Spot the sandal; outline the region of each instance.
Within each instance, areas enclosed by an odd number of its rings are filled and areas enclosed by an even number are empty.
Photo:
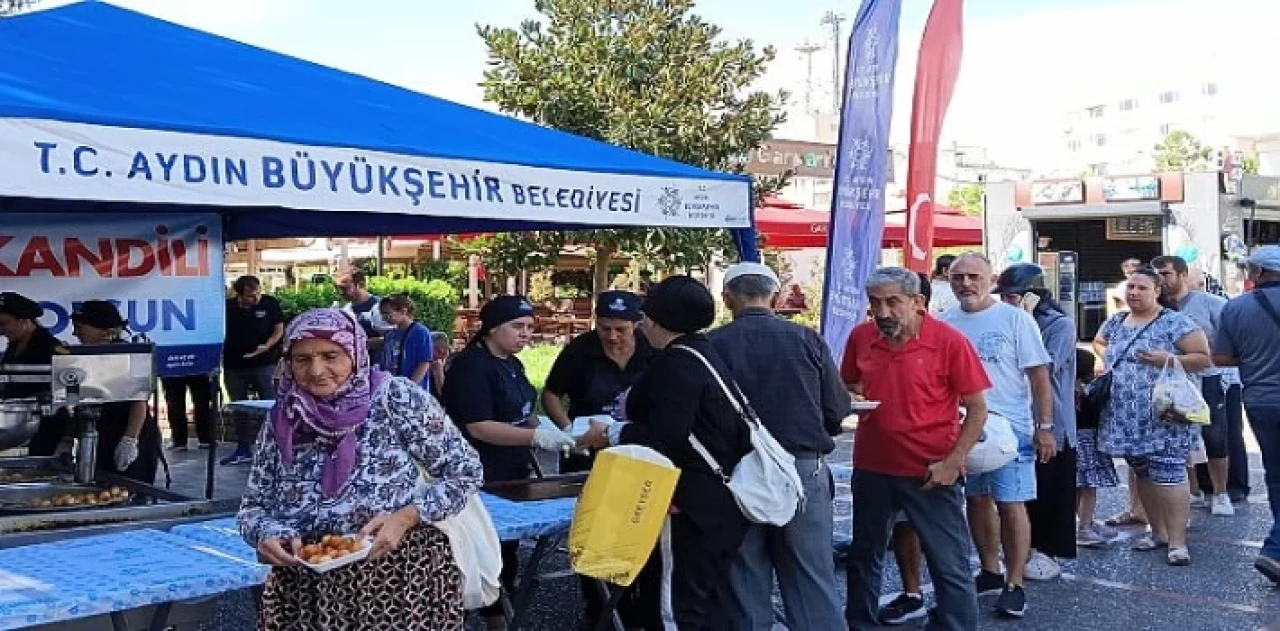
[[[1168,547],[1168,543],[1157,539],[1153,534],[1149,532],[1134,540],[1131,549],[1140,552],[1152,551]]]
[[[1126,510],[1105,520],[1105,525],[1116,527],[1147,525],[1147,521],[1136,516],[1130,511]]]
[[[1177,547],[1170,549],[1167,555],[1167,561],[1170,566],[1186,566],[1190,564],[1191,560],[1187,547]]]

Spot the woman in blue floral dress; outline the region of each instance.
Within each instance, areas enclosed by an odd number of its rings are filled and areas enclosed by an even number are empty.
[[[302,313],[289,327],[279,370],[279,395],[261,435],[238,519],[243,537],[273,569],[265,586],[259,629],[321,631],[334,629],[461,630],[463,626],[462,580],[446,536],[431,524],[462,511],[470,495],[479,489],[483,474],[479,457],[431,396],[411,381],[371,370],[365,331],[350,314],[333,308]],[[297,554],[304,543],[313,543],[325,534],[359,534],[373,538],[369,558],[320,574],[303,566]],[[420,470],[426,472],[435,482],[420,490]]]
[[[1189,374],[1211,366],[1207,337],[1195,323],[1183,314],[1161,307],[1158,302],[1161,280],[1152,268],[1142,268],[1130,276],[1125,285],[1125,299],[1131,311],[1114,315],[1103,324],[1094,341],[1095,348],[1103,353],[1104,363],[1113,374],[1110,398],[1104,410],[1098,435],[1100,451],[1115,457],[1124,457],[1136,476],[1138,492],[1147,514],[1150,531],[1134,544],[1136,550],[1153,550],[1168,547],[1167,561],[1172,565],[1186,565],[1191,561],[1186,545],[1186,527],[1190,508],[1186,484],[1186,466],[1189,454],[1199,435],[1199,427],[1191,424],[1164,420],[1156,417],[1153,398],[1154,385],[1167,359],[1175,355]]]

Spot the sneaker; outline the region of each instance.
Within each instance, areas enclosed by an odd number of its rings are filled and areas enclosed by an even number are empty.
[[[1280,584],[1280,561],[1264,556],[1259,555],[1254,562],[1254,568],[1256,569],[1274,583]]]
[[[996,613],[1003,616],[1018,618],[1022,618],[1025,614],[1027,605],[1025,591],[1022,586],[1009,585],[1004,587],[996,603],[995,608]]]
[[[927,612],[922,595],[903,593],[879,610],[878,618],[880,623],[886,625],[898,625],[927,616]]]
[[[1186,566],[1190,564],[1191,560],[1187,547],[1170,548],[1167,554],[1167,563],[1172,566]]]
[[[1104,546],[1110,541],[1099,533],[1096,528],[1086,527],[1077,530],[1076,537],[1077,546],[1089,548],[1099,548]]]
[[[230,466],[246,464],[251,464],[253,461],[253,455],[248,451],[237,449],[234,453],[220,461],[220,464],[226,466]]]
[[[1198,492],[1190,494],[1190,506],[1193,508],[1206,508],[1210,505],[1208,500],[1203,492]]]
[[[1005,590],[1005,584],[1003,575],[991,572],[982,569],[975,579],[975,590],[978,597],[1000,594]]]
[[[1231,516],[1235,514],[1235,510],[1230,498],[1227,494],[1218,494],[1213,496],[1211,510],[1211,514],[1215,516]]]
[[[1062,569],[1059,563],[1050,557],[1038,551],[1033,551],[1028,560],[1025,570],[1025,577],[1030,580],[1045,581],[1052,580],[1061,575]]]

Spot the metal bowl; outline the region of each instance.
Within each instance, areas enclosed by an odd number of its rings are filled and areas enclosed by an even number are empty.
[[[35,399],[12,399],[8,400],[0,400],[0,451],[16,448],[26,445],[35,434],[39,426],[41,418],[41,407]]]

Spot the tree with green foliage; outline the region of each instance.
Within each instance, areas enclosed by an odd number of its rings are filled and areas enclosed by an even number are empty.
[[[15,14],[29,8],[38,2],[38,0],[0,0],[0,16],[5,16]]]
[[[1205,146],[1190,133],[1182,130],[1173,130],[1166,135],[1162,142],[1154,147],[1155,152],[1154,157],[1155,167],[1158,172],[1184,172],[1204,169],[1208,167],[1208,163],[1211,153],[1211,149]]]
[[[771,46],[758,50],[751,40],[722,41],[720,28],[693,14],[693,0],[536,0],[535,7],[542,19],[524,21],[518,28],[476,27],[489,52],[489,67],[482,83],[486,99],[498,105],[501,110],[550,127],[708,169],[742,172],[737,158],[762,143],[784,119],[782,106],[787,96],[749,89],[776,56]],[[713,256],[731,248],[726,231],[659,228],[584,231],[568,235],[572,242],[591,246],[595,252],[595,290],[606,288],[609,262],[614,252],[637,256],[666,268],[708,267]],[[786,177],[757,180],[757,199],[786,185]]]
[[[957,209],[967,216],[980,217],[984,210],[984,192],[982,186],[978,184],[967,184],[961,187],[953,189],[947,195],[947,205]]]

